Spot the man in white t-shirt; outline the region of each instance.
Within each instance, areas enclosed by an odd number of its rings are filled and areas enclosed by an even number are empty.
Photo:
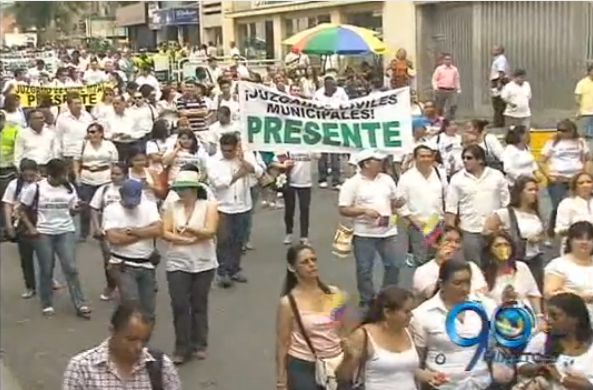
[[[525,126],[528,131],[530,130],[530,120],[531,116],[530,105],[532,94],[529,82],[526,81],[526,71],[522,69],[517,69],[513,74],[513,80],[504,86],[501,92],[501,97],[506,104],[506,108],[504,112],[505,120],[505,124],[508,126],[516,126],[520,125]]]
[[[339,212],[343,217],[353,218],[354,224],[353,250],[356,262],[357,282],[361,307],[368,307],[371,303],[375,294],[373,282],[373,270],[374,260],[379,254],[384,266],[383,286],[398,284],[399,270],[398,258],[404,258],[403,248],[399,248],[396,240],[397,228],[392,217],[397,209],[404,204],[397,199],[395,182],[389,175],[382,173],[383,161],[387,156],[374,150],[365,150],[358,155],[359,172],[345,182],[340,191],[339,198]]]
[[[93,58],[90,63],[90,68],[84,72],[83,79],[84,83],[88,85],[92,85],[108,81],[108,76],[103,70],[99,69],[99,64],[97,59]]]
[[[103,228],[107,240],[111,246],[111,257],[109,261],[112,267],[112,272],[118,283],[118,287],[122,301],[138,301],[146,311],[154,316],[156,295],[156,281],[155,270],[158,258],[155,243],[155,239],[161,234],[162,226],[159,214],[155,203],[144,200],[142,183],[135,180],[126,180],[120,189],[121,202],[113,203],[106,207],[103,216]]]

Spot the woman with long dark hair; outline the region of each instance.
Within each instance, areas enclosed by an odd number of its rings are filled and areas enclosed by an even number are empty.
[[[38,167],[35,161],[28,159],[22,159],[19,166],[19,176],[8,183],[2,198],[4,218],[8,236],[16,241],[19,254],[21,267],[25,284],[25,290],[21,296],[24,300],[33,297],[36,293],[36,285],[34,268],[33,247],[34,242],[23,222],[18,219],[19,212],[18,207],[20,194],[30,186],[37,182],[39,175]],[[34,215],[30,215],[30,219],[34,219]]]
[[[579,295],[587,305],[590,315],[593,317],[593,226],[590,222],[582,221],[574,224],[568,229],[565,254],[553,260],[545,267],[544,294],[545,298],[549,299],[558,293],[569,292]]]
[[[336,287],[327,285],[320,280],[317,263],[317,254],[310,245],[299,244],[289,248],[287,252],[287,267],[285,283],[279,305],[277,318],[276,363],[277,389],[300,390],[316,390],[323,389],[315,382],[315,360],[325,359],[336,368],[339,363],[342,352],[340,334],[345,325],[342,315],[346,296]]]
[[[527,264],[538,285],[539,291],[543,290],[543,249],[541,245],[545,238],[544,225],[539,213],[538,194],[539,190],[537,181],[531,177],[519,177],[510,191],[510,202],[508,207],[497,210],[487,219],[484,230],[488,234],[504,231],[510,234],[516,251],[516,259]]]
[[[548,225],[548,235],[552,238],[555,234],[554,229],[556,222],[558,206],[568,193],[570,180],[576,175],[583,171],[590,152],[587,143],[579,135],[575,123],[567,119],[558,122],[556,136],[552,139],[547,141],[542,150],[540,164],[541,170],[546,176],[548,184],[548,192],[551,202],[551,213]]]
[[[413,335],[415,344],[419,351],[421,367],[434,371],[439,371],[446,375],[448,381],[438,388],[444,390],[470,389],[481,390],[489,387],[491,383],[491,378],[487,364],[483,359],[478,360],[474,367],[466,372],[466,367],[476,352],[478,345],[470,347],[461,347],[452,341],[447,331],[446,320],[450,310],[469,299],[481,301],[487,313],[492,314],[495,305],[489,299],[470,295],[472,275],[472,268],[468,262],[452,259],[442,264],[439,271],[439,280],[433,297],[423,303],[414,310],[410,325]],[[479,333],[483,326],[481,318],[474,312],[466,312],[461,314],[456,323],[457,333],[467,335],[475,335]]]
[[[364,390],[391,390],[397,383],[397,388],[403,390],[416,390],[416,379],[436,387],[445,382],[445,376],[441,373],[420,369],[420,360],[412,338],[407,328],[411,320],[414,303],[414,297],[410,291],[394,286],[389,286],[381,290],[370,306],[362,325],[343,342],[344,358],[337,371],[338,377],[344,381],[355,383],[364,380]]]
[[[478,137],[478,145],[484,149],[486,156],[485,163],[486,161],[486,166],[496,169],[501,170],[503,169],[503,158],[504,148],[501,143],[495,135],[488,132],[486,128],[490,122],[480,119],[473,119],[466,124],[466,133],[472,134]]]
[[[534,278],[526,264],[517,260],[515,247],[510,236],[502,230],[489,236],[484,251],[482,258],[482,267],[488,287],[486,295],[493,299],[498,305],[513,301],[519,301],[531,308],[538,319],[543,319],[542,302],[542,296]]]
[[[169,169],[168,174],[168,180],[169,184],[173,183],[182,166],[186,164],[193,164],[197,166],[201,172],[206,172],[207,161],[209,156],[205,149],[199,143],[194,133],[188,129],[183,129],[178,132],[175,146],[167,149],[162,158],[163,165]]]
[[[588,390],[593,389],[593,331],[590,326],[591,320],[590,315],[582,298],[572,293],[560,293],[550,298],[547,304],[549,330],[538,334],[532,338],[524,352],[541,356],[541,363],[530,362],[518,364],[518,371],[522,378],[521,383],[527,388],[528,384],[534,385],[536,389],[546,388],[552,388],[556,390]]]
[[[99,187],[111,181],[110,172],[112,164],[118,161],[118,152],[114,144],[110,141],[105,139],[104,127],[100,124],[95,122],[88,125],[86,138],[83,141],[83,145],[79,155],[74,157],[74,172],[78,185],[78,193],[83,204],[80,215],[80,235],[83,240],[87,238],[90,232],[90,209],[88,205]]]
[[[91,221],[95,238],[99,240],[106,280],[106,286],[100,296],[101,301],[108,301],[113,298],[113,294],[117,285],[116,281],[109,270],[109,260],[111,255],[109,244],[105,238],[105,233],[102,228],[103,213],[106,207],[121,200],[120,191],[121,186],[128,175],[128,167],[123,162],[117,162],[111,168],[111,182],[103,185],[96,191],[89,205],[91,210]]]
[[[76,235],[73,215],[80,209],[78,197],[73,185],[67,181],[68,164],[62,159],[52,159],[46,164],[47,178],[42,180],[35,185],[29,186],[22,194],[20,200],[22,209],[20,215],[27,227],[30,235],[35,237],[34,247],[40,270],[40,296],[43,314],[49,316],[55,313],[52,303],[52,276],[56,254],[60,261],[72,301],[78,316],[89,319],[91,311],[83,294],[76,264]],[[36,210],[36,223],[30,220],[27,208],[31,211]]]

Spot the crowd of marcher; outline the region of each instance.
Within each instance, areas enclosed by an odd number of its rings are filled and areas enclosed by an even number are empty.
[[[104,267],[105,289],[97,294],[102,301],[117,300],[121,303],[111,319],[112,335],[102,344],[73,358],[65,372],[63,389],[181,389],[174,365],[208,357],[208,299],[213,279],[222,289],[244,284],[249,280],[240,258],[255,247],[251,240],[256,205],[284,210],[285,233],[278,239],[288,246],[286,284],[279,305],[277,332],[277,388],[293,390],[333,389],[335,385],[374,390],[430,388],[449,389],[593,389],[593,164],[587,141],[593,134],[593,65],[575,89],[584,131],[580,134],[575,121],[561,120],[537,161],[529,147],[531,90],[524,69],[512,71],[500,45],[493,49],[492,76],[493,126],[507,128],[503,143],[491,132],[486,120],[455,121],[456,100],[461,91],[459,73],[450,54],[444,54],[433,75],[434,99],[419,101],[415,89],[415,68],[402,49],[384,70],[364,63],[357,69],[319,71],[297,50],[286,67],[269,67],[263,76],[252,71],[238,58],[232,66],[223,68],[205,47],[207,81],[199,75],[180,83],[158,81],[147,64],[134,64],[125,51],[96,55],[79,49],[59,54],[60,63],[54,75],[46,73],[43,61],[4,77],[0,117],[0,194],[3,202],[2,235],[17,244],[25,286],[23,300],[39,296],[43,316],[54,316],[53,294],[61,287],[54,274],[57,257],[77,316],[90,320],[92,312],[77,266],[77,242],[96,239]],[[414,145],[399,152],[364,150],[349,156],[349,169],[343,172],[342,155],[279,151],[274,153],[252,150],[241,136],[238,83],[244,80],[261,83],[279,92],[329,105],[394,88],[411,87]],[[461,347],[452,340],[446,326],[448,312],[465,301],[480,301],[490,319],[498,307],[509,305],[529,308],[534,335],[521,350],[504,350],[507,360],[483,359],[465,369],[480,346]],[[339,191],[337,205],[355,261],[358,302],[349,302],[346,292],[320,278],[309,225],[313,188],[329,188]],[[146,347],[155,323],[156,268],[165,267],[175,334],[172,358]],[[53,105],[38,96],[38,107],[23,107],[15,89],[21,84],[61,88],[106,83],[101,102],[89,108],[77,92],[68,92],[63,105]],[[481,332],[482,319],[468,311],[456,321],[457,332],[468,337]],[[403,266],[415,267],[412,291],[397,287]],[[380,258],[384,269],[383,287],[377,292],[372,281],[375,258]],[[550,217],[542,215],[539,205],[539,190],[546,188],[551,201]],[[561,252],[549,263],[543,252],[561,239]],[[522,354],[538,354],[548,361],[521,361]],[[300,233],[296,238],[294,221],[298,199]]]

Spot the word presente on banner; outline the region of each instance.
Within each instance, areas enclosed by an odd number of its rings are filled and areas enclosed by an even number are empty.
[[[42,87],[26,85],[17,85],[15,93],[19,96],[21,107],[36,107],[43,98],[47,98],[52,106],[58,106],[66,102],[68,95],[73,92],[78,93],[84,106],[94,106],[103,99],[103,95],[105,88],[109,85],[106,83],[101,83],[97,84],[77,87]]]
[[[365,149],[375,149],[390,153],[407,151],[413,143],[411,123],[410,93],[408,88],[387,91],[344,102],[333,102],[329,104],[288,95],[258,84],[247,82],[239,82],[239,100],[241,109],[241,119],[242,137],[254,150],[267,151],[285,150],[311,152],[347,153]]]

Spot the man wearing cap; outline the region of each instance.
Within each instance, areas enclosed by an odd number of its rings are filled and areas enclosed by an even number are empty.
[[[208,129],[208,121],[209,107],[207,101],[198,94],[197,88],[203,88],[203,86],[197,86],[194,81],[189,80],[184,82],[183,87],[183,93],[176,103],[178,112],[180,116],[184,116],[188,118],[191,130],[195,132],[204,131]]]
[[[20,129],[17,125],[6,122],[6,116],[4,111],[0,109],[0,199],[2,198],[8,185],[16,176],[16,168],[14,158],[16,139]],[[5,226],[4,222],[3,213],[0,216],[0,237],[4,231]]]
[[[343,217],[354,218],[354,227],[353,250],[356,262],[357,283],[361,307],[368,307],[375,295],[375,290],[373,284],[373,268],[375,256],[379,255],[384,266],[383,286],[398,284],[399,266],[397,259],[404,257],[403,248],[398,247],[397,236],[397,228],[393,216],[398,208],[404,204],[398,199],[396,185],[393,179],[389,175],[382,173],[383,161],[387,157],[382,153],[372,150],[363,150],[358,156],[358,165],[361,170],[345,182],[340,191],[339,198],[339,212]]]
[[[315,92],[313,99],[325,105],[336,109],[340,104],[348,101],[349,99],[347,94],[343,88],[338,86],[335,76],[329,74],[324,77],[324,86]],[[331,154],[323,153],[318,161],[318,180],[320,188],[327,188],[328,164],[328,158],[330,159],[330,163],[332,180],[332,185],[334,189],[339,190],[340,186],[340,165],[339,154]]]
[[[141,182],[134,180],[125,180],[120,189],[121,202],[117,203],[112,203],[105,208],[103,218],[103,227],[107,240],[111,246],[111,256],[109,262],[114,277],[117,282],[122,301],[138,301],[145,310],[154,317],[156,293],[156,280],[155,271],[159,256],[156,250],[155,241],[161,234],[162,226],[159,214],[155,203],[146,200],[143,196],[143,187]]]

